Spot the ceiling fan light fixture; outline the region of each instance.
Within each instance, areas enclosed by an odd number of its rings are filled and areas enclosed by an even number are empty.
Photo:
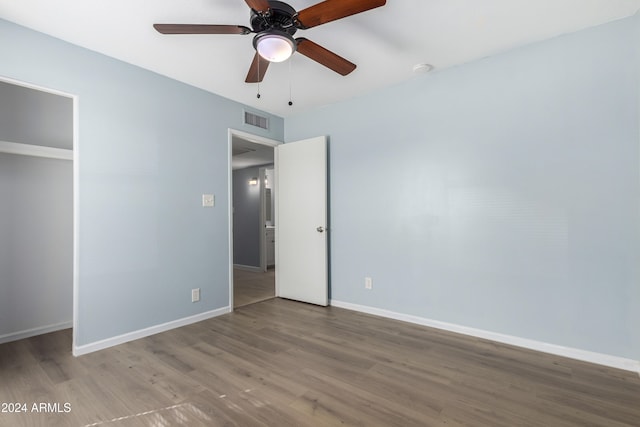
[[[296,51],[296,44],[292,36],[285,32],[275,30],[271,30],[258,34],[254,39],[254,46],[259,55],[270,62],[282,62],[288,59]]]

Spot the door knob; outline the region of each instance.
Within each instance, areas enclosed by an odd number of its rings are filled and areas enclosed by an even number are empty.
[[[322,226],[318,226],[320,227],[317,227],[316,231],[320,233],[324,232],[324,228]]]

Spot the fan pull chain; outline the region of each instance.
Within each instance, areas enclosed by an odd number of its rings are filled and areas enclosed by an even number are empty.
[[[257,97],[258,99],[261,97],[260,90],[260,78],[259,80],[260,72],[260,60],[258,60],[257,65],[258,74],[257,89]]]
[[[288,105],[291,106],[293,105],[292,96],[292,66],[293,58],[292,56],[289,60],[289,100]]]

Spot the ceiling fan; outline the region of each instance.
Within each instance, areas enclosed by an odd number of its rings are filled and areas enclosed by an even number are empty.
[[[251,9],[250,16],[251,28],[240,25],[171,24],[154,24],[154,29],[163,34],[235,34],[244,35],[255,33],[253,43],[256,53],[245,80],[248,84],[262,81],[270,62],[281,62],[287,59],[296,51],[344,76],[353,71],[357,67],[353,63],[304,37],[294,38],[293,35],[299,30],[303,30],[356,14],[385,5],[387,0],[326,0],[298,12],[292,7],[284,2],[272,0],[244,0]]]

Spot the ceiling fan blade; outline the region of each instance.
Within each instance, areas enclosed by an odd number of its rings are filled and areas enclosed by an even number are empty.
[[[245,80],[246,83],[256,83],[262,81],[270,63],[269,61],[265,59],[256,52],[248,73]]]
[[[352,72],[356,68],[355,64],[315,43],[305,38],[296,38],[297,46],[297,51],[315,61],[344,76]]]
[[[386,0],[327,0],[309,7],[297,13],[297,22],[301,28],[309,28],[359,13],[382,6],[386,4]]]
[[[248,34],[252,31],[247,27],[239,25],[214,25],[192,24],[154,24],[153,27],[159,32],[163,34]]]
[[[256,11],[261,12],[266,12],[270,7],[268,0],[245,0],[245,1],[250,8]]]

